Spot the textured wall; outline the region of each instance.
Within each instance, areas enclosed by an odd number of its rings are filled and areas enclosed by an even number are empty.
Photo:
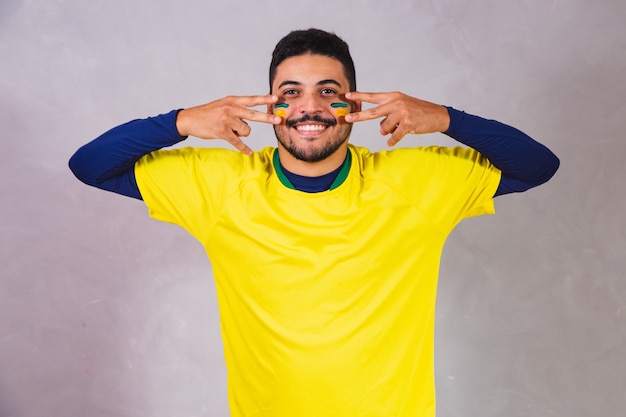
[[[82,144],[118,123],[235,94],[264,94],[267,90],[267,68],[274,43],[290,30],[314,26],[337,32],[352,45],[361,91],[398,91],[513,124],[548,145],[562,158],[562,168],[551,182],[531,192],[496,199],[497,215],[467,220],[452,234],[444,252],[437,312],[436,367],[440,417],[623,416],[626,403],[626,194],[624,185],[626,144],[626,3],[621,0],[422,1],[392,0],[292,2],[274,0],[225,2],[144,0],[0,0],[0,390],[0,417],[68,416],[179,417],[227,415],[225,375],[210,264],[199,245],[178,228],[150,220],[142,203],[83,186],[67,170],[67,158]],[[375,122],[356,125],[351,141],[379,150],[385,147]],[[248,142],[255,149],[275,142],[270,127],[256,125]],[[402,145],[446,143],[439,135],[406,138]]]

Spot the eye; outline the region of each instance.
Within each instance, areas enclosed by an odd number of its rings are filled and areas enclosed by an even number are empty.
[[[289,90],[285,90],[282,94],[285,96],[292,96],[297,94],[298,92],[297,90],[293,89],[287,89]]]
[[[336,95],[336,91],[334,89],[330,88],[324,88],[321,90],[321,94],[326,96],[329,95]]]

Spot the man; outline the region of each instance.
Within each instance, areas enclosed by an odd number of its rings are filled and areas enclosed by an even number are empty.
[[[510,126],[397,93],[357,93],[354,67],[347,45],[334,34],[312,29],[290,33],[276,45],[270,68],[270,96],[227,97],[204,105],[120,125],[81,148],[70,160],[71,169],[83,182],[146,201],[151,217],[182,226],[204,245],[214,270],[228,372],[229,400],[232,416],[433,416],[435,412],[433,356],[434,310],[439,261],[446,237],[462,218],[493,212],[493,196],[526,190],[547,181],[557,170],[559,161],[547,148]],[[380,131],[392,146],[408,134],[443,132],[465,144],[466,148],[419,147],[374,153],[347,143],[353,122],[381,118]],[[241,139],[251,133],[248,121],[273,124],[278,142],[277,149],[266,148],[254,153]],[[226,140],[239,150],[195,148],[159,150],[190,137]],[[266,112],[250,109],[260,105],[268,107]],[[362,111],[363,101],[376,105]]]

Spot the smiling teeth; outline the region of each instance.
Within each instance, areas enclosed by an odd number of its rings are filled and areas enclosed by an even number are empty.
[[[320,131],[325,129],[327,127],[324,125],[299,125],[301,126],[297,126],[297,130],[304,131]]]

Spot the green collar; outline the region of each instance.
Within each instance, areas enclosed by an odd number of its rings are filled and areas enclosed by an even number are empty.
[[[347,155],[339,172],[336,177],[333,181],[331,185],[329,190],[333,190],[341,185],[345,181],[348,176],[350,170],[351,164],[351,151],[348,149]],[[273,155],[273,162],[274,168],[279,179],[282,184],[288,188],[293,189],[297,189],[295,187],[287,177],[284,172],[280,163],[280,161],[278,149],[275,149]]]

